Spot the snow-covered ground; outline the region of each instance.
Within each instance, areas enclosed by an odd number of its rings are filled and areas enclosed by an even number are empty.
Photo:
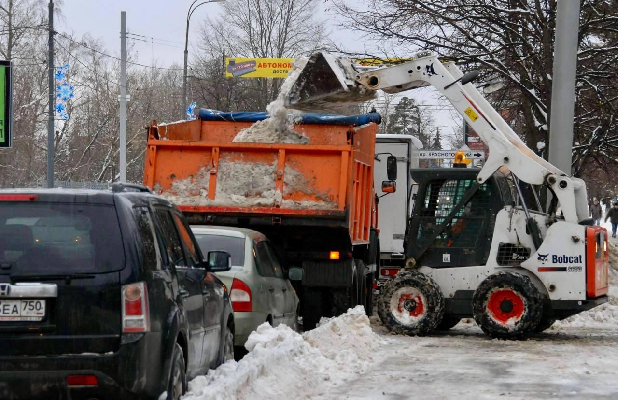
[[[490,340],[471,320],[464,320],[449,332],[425,337],[392,336],[375,317],[366,318],[360,306],[342,316],[328,320],[315,330],[300,335],[284,325],[274,328],[265,323],[252,334],[247,345],[251,352],[239,362],[231,361],[204,377],[199,377],[189,383],[190,392],[184,400],[213,399],[315,399],[327,400],[342,399],[494,399],[498,398],[515,399],[614,399],[618,398],[618,306],[608,304],[558,323],[546,332],[525,341]]]

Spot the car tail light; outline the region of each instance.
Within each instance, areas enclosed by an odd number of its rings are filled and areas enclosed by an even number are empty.
[[[31,201],[38,200],[39,197],[36,195],[23,195],[16,194],[12,195],[0,195],[0,201]]]
[[[150,321],[148,301],[147,288],[146,284],[142,282],[133,284],[122,286],[122,321],[123,333],[131,333],[148,332],[150,328]]]
[[[98,386],[98,378],[94,375],[71,375],[67,377],[67,386],[72,387],[94,386]]]
[[[242,281],[238,279],[234,279],[231,287],[230,298],[232,305],[233,310],[236,312],[252,312],[252,293],[248,285]]]

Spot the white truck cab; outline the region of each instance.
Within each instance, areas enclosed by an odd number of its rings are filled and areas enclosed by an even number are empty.
[[[413,168],[419,168],[419,160],[414,156],[414,150],[418,150],[423,148],[422,142],[414,136],[401,134],[377,134],[376,139],[376,168],[374,168],[374,181],[375,187],[380,187],[382,182],[387,180],[386,165],[386,158],[391,154],[397,158],[397,192],[381,196],[378,204],[380,251],[380,262],[378,268],[378,279],[382,281],[393,277],[405,263],[404,238],[408,219],[412,210],[412,192],[414,188],[412,179],[409,172]]]

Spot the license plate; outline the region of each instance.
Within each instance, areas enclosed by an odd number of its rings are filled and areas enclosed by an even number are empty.
[[[41,321],[45,314],[46,300],[0,300],[0,321]]]

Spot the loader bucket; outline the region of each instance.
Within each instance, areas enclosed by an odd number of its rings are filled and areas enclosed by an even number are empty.
[[[332,113],[336,112],[349,114],[359,112],[353,107],[363,102],[373,99],[376,92],[359,85],[355,80],[357,73],[349,59],[335,57],[327,53],[319,52],[311,55],[306,64],[297,77],[293,84],[285,103],[287,108],[295,109],[303,111]]]

